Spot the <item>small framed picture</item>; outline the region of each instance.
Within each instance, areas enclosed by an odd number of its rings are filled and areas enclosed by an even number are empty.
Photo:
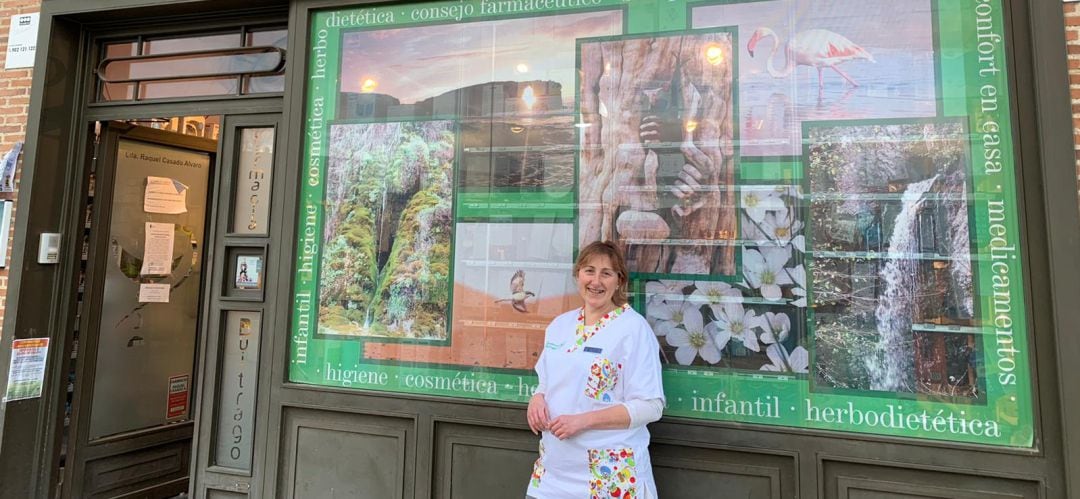
[[[227,267],[222,284],[223,298],[244,301],[262,301],[266,276],[266,248],[262,246],[230,246],[226,248]]]
[[[237,255],[235,268],[236,270],[234,284],[235,288],[246,290],[254,290],[261,289],[262,285],[262,268],[263,264],[261,255]]]

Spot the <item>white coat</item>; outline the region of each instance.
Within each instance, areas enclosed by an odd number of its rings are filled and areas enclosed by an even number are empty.
[[[574,310],[556,317],[546,330],[544,347],[536,367],[551,419],[566,414],[574,414],[603,409],[631,400],[663,399],[659,345],[645,318],[627,305],[610,312],[608,319],[602,319],[596,328],[582,328],[582,310]],[[539,499],[626,498],[639,499],[656,496],[648,448],[650,436],[646,426],[635,428],[585,431],[565,440],[560,440],[549,432],[543,431],[539,453],[526,495]]]

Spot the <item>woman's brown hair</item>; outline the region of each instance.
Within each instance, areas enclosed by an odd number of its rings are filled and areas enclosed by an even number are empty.
[[[628,272],[622,252],[617,245],[609,241],[594,241],[581,249],[573,268],[573,274],[576,279],[581,268],[594,257],[603,256],[607,257],[617,275],[619,283],[612,296],[612,301],[617,307],[627,303]]]

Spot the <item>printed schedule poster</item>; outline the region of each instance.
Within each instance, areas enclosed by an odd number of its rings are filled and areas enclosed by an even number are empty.
[[[613,0],[467,0],[319,10],[310,19],[303,169],[291,320],[289,378],[292,382],[357,389],[527,403],[536,386],[535,367],[551,318],[582,306],[571,271],[579,248],[595,240],[615,241],[627,255],[631,306],[649,321],[660,345],[668,416],[1024,448],[1034,443],[1031,368],[1011,102],[1007,34],[1000,0],[791,0],[644,2]]]
[[[7,402],[24,399],[41,397],[49,344],[49,338],[31,338],[13,340],[11,361],[9,369],[7,390],[4,398]]]

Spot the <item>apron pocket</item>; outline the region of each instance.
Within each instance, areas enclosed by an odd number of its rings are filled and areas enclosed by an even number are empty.
[[[588,449],[590,480],[590,499],[609,499],[613,498],[624,499],[637,498],[637,481],[633,448],[621,448],[617,449]]]
[[[589,376],[586,385],[585,394],[588,398],[604,402],[612,402],[612,393],[618,382],[621,369],[621,364],[617,364],[612,362],[606,358],[597,356],[591,365],[589,371]]]

